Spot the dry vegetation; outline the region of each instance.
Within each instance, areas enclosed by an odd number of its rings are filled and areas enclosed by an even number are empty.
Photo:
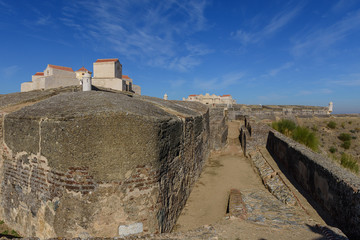
[[[360,156],[360,116],[332,116],[328,118],[298,118],[297,121],[299,125],[309,128],[315,133],[319,140],[319,145],[318,152],[329,157],[343,166],[348,168],[357,173],[359,172]]]

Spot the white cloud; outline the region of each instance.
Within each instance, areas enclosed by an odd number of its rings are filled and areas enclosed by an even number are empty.
[[[256,31],[248,32],[242,29],[236,31],[231,33],[231,37],[240,41],[243,45],[247,45],[249,43],[255,43],[259,42],[264,39],[271,36],[283,28],[295,18],[303,7],[302,5],[298,5],[292,8],[291,7],[287,7],[269,20],[269,23],[261,28],[260,30]],[[256,16],[257,20],[260,16]]]
[[[332,90],[327,88],[322,88],[324,89],[308,90],[303,90],[298,92],[297,96],[313,95],[316,94],[330,94],[334,92]]]
[[[294,63],[292,62],[288,62],[279,67],[274,69],[271,69],[266,76],[275,76],[280,72],[284,70],[288,69],[294,65]]]
[[[345,86],[360,86],[360,73],[352,73],[354,74],[349,74],[344,76],[340,76],[337,80],[333,80],[327,81],[331,84]]]
[[[331,82],[337,85],[350,86],[360,86],[360,79],[355,79],[357,80],[345,80],[333,81]]]
[[[300,56],[311,53],[316,53],[320,51],[328,49],[328,48],[347,37],[354,32],[357,32],[360,28],[360,11],[351,13],[344,18],[328,27],[324,28],[320,28],[316,27],[303,36],[296,36],[296,40],[292,52],[296,56]]]
[[[13,9],[9,4],[2,0],[0,0],[0,8],[2,8],[1,12],[2,14],[6,14],[9,15],[14,14],[14,10]]]
[[[214,90],[220,90],[225,89],[233,85],[239,84],[241,81],[245,73],[239,72],[236,73],[232,73],[224,75],[220,77],[209,79],[205,79],[199,80],[201,79],[195,79],[194,82],[194,87],[203,91]]]
[[[352,8],[355,3],[356,5],[357,1],[358,0],[340,0],[334,4],[331,9],[332,12],[336,13],[340,13]]]
[[[183,86],[186,82],[184,79],[176,79],[178,80],[173,80],[169,81],[170,85],[171,88],[174,89],[178,89]]]
[[[139,61],[139,60],[152,66],[158,66],[181,71],[185,71],[201,63],[201,56],[209,53],[206,47],[194,44],[190,44],[187,37],[198,31],[202,31],[206,26],[206,20],[204,16],[204,10],[206,6],[206,1],[200,0],[193,1],[191,0],[181,1],[175,0],[158,2],[158,1],[137,0],[133,1],[127,0],[120,1],[114,0],[109,1],[96,1],[92,2],[84,1],[77,1],[68,6],[63,9],[63,17],[60,19],[64,25],[75,29],[78,32],[76,36],[82,40],[91,41],[96,48],[100,49],[104,48],[111,49],[127,58]]]

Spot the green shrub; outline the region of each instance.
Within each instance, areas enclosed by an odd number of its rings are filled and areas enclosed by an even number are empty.
[[[347,133],[342,133],[338,136],[338,140],[339,139],[342,141],[350,141],[351,139],[351,135]]]
[[[344,153],[341,155],[340,164],[346,168],[347,168],[354,172],[358,173],[359,171],[359,166],[356,160],[350,155]]]
[[[305,145],[315,151],[317,151],[319,142],[317,137],[315,136],[314,132],[310,131],[308,128],[299,126],[297,127],[296,127],[292,133],[292,138],[296,141]]]
[[[318,126],[314,125],[313,125],[311,129],[312,131],[317,132],[318,130]]]
[[[351,145],[351,143],[349,139],[348,141],[344,141],[341,145],[341,147],[343,147],[345,149],[349,149]]]
[[[329,148],[329,151],[332,153],[334,153],[338,150],[336,148],[332,146],[332,147]]]
[[[345,127],[345,123],[342,123],[341,126],[344,130]]]
[[[11,234],[10,232],[11,235],[16,237],[20,237],[20,236],[15,230],[11,230]]]
[[[292,121],[290,120],[285,119],[275,122],[272,123],[272,127],[276,130],[285,135],[290,136],[292,131],[296,128],[296,124]]]
[[[349,121],[348,124],[352,124],[352,121]]]
[[[355,134],[356,133],[355,128],[354,130],[350,130],[351,133]]]
[[[327,127],[332,128],[330,129],[335,129],[337,124],[333,121],[329,121],[331,122],[328,122]]]
[[[353,136],[350,138],[354,139],[357,139],[357,136]]]

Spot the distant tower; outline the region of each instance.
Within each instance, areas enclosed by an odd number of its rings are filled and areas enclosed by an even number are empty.
[[[89,73],[85,73],[83,76],[82,81],[82,85],[83,91],[91,91],[91,75]]]
[[[163,98],[164,100],[168,100],[168,95],[165,93]]]
[[[328,114],[330,114],[333,110],[333,102],[330,102],[328,108]]]

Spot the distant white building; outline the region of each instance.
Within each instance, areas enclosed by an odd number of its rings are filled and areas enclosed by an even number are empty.
[[[220,104],[224,104],[228,106],[231,106],[232,104],[236,104],[236,100],[233,99],[231,95],[226,95],[218,96],[214,94],[210,95],[209,93],[204,94],[206,95],[199,94],[201,95],[189,95],[187,99],[183,98],[184,101],[195,101],[200,102],[204,104],[214,106]]]
[[[70,86],[75,85],[80,85],[80,81],[76,78],[76,74],[71,67],[67,67],[59,66],[48,64],[46,69],[42,72],[38,72],[32,76],[32,82],[25,82],[21,84],[21,92],[23,92],[41,89],[46,89],[62,87]]]

